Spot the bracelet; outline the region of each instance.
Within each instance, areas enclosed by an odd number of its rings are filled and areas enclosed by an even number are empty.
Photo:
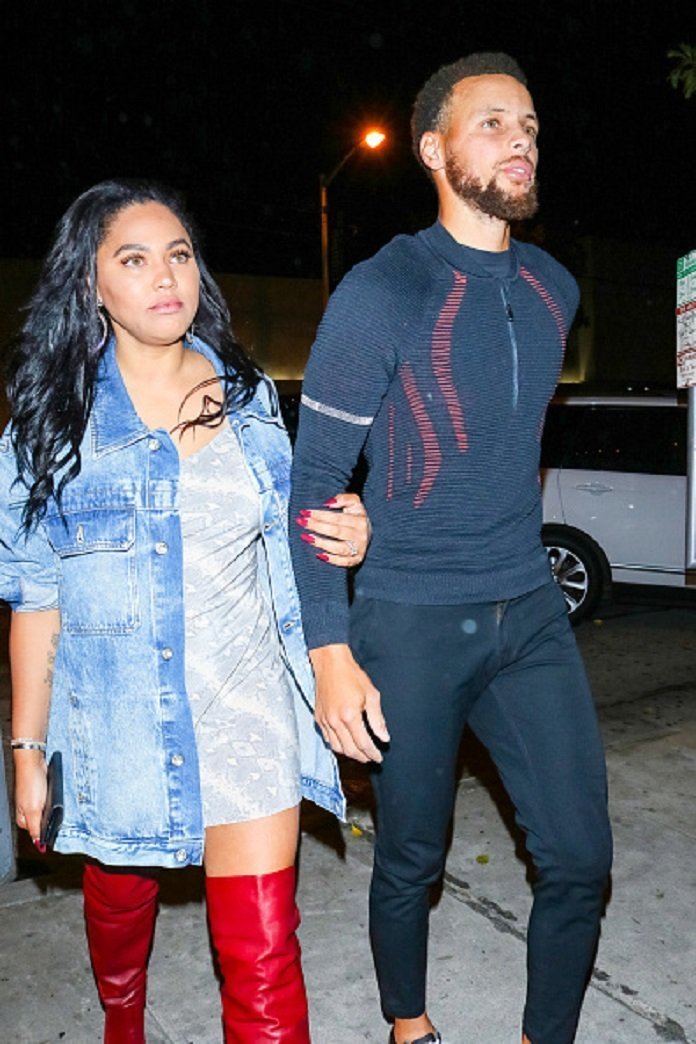
[[[23,738],[11,739],[10,746],[13,750],[19,749],[38,750],[42,752],[46,752],[46,743],[38,740]]]

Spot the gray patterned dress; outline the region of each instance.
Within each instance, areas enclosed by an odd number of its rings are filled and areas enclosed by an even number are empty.
[[[228,423],[206,447],[181,461],[180,508],[184,553],[184,589],[186,632],[186,679],[199,756],[204,822],[206,826],[239,822],[266,816],[298,804],[301,796],[298,739],[291,692],[273,616],[259,585],[257,557],[261,528],[261,506],[236,438]]]

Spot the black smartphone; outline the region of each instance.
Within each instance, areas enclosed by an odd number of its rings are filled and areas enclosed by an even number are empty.
[[[62,756],[60,752],[55,751],[50,758],[47,771],[47,796],[41,819],[40,840],[41,844],[52,847],[62,823],[64,810],[63,799],[63,781]]]

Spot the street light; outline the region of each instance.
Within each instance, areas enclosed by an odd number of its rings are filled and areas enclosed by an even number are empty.
[[[329,234],[328,211],[328,187],[343,167],[360,148],[365,147],[371,150],[375,150],[381,146],[386,139],[386,134],[377,128],[372,128],[365,132],[352,148],[345,155],[328,176],[321,173],[319,180],[320,188],[321,233],[323,306],[325,307],[328,301],[330,290],[329,263]]]

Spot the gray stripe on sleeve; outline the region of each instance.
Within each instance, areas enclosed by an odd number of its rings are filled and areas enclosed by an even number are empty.
[[[374,420],[374,416],[360,416],[335,408],[312,399],[303,393],[301,397],[302,404],[315,411],[331,417],[356,425],[363,426],[368,426],[372,424]]]

